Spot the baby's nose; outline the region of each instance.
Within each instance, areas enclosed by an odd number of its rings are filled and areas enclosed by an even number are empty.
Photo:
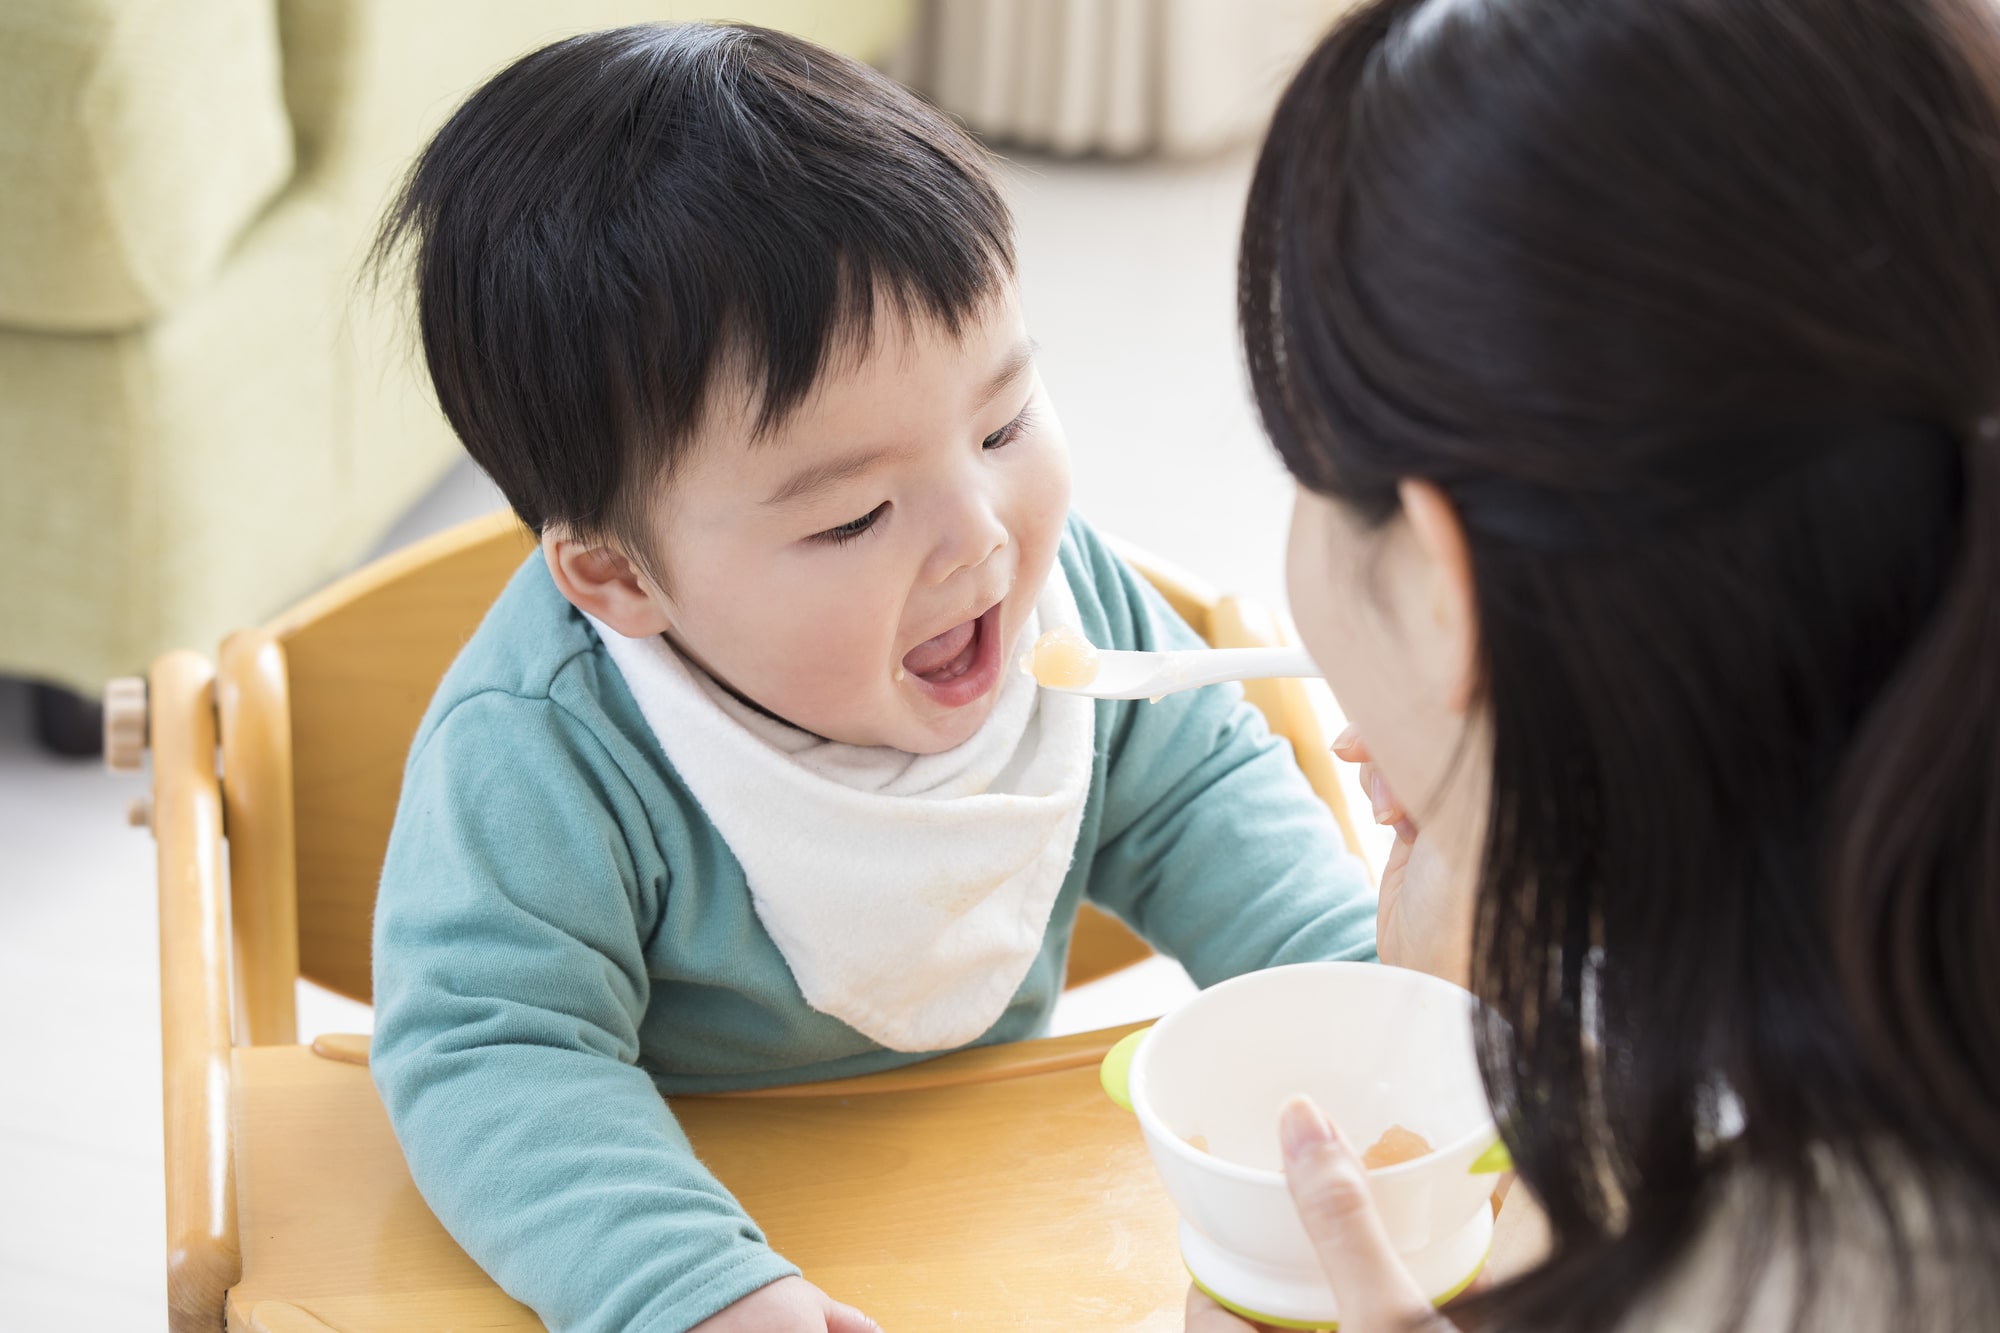
[[[964,572],[978,572],[1010,543],[1008,529],[993,514],[988,512],[975,515],[967,515],[963,520],[948,527],[933,563],[934,582],[944,583]]]

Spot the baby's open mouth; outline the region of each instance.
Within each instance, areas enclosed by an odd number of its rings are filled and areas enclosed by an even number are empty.
[[[982,696],[999,675],[999,603],[979,616],[955,626],[911,649],[902,660],[902,669],[938,701],[955,707]]]
[[[962,675],[971,668],[974,660],[979,620],[967,621],[917,646],[903,659],[904,670],[913,675],[936,684]]]

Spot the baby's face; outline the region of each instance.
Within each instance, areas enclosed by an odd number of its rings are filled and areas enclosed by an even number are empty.
[[[867,353],[838,355],[806,403],[773,433],[754,440],[749,410],[718,410],[651,519],[656,551],[673,584],[664,601],[675,646],[737,694],[780,718],[830,740],[930,754],[969,740],[990,714],[1004,670],[1013,669],[1023,626],[1054,563],[1070,499],[1067,446],[1036,374],[1016,295],[1010,288],[955,338],[941,329],[883,312]]]

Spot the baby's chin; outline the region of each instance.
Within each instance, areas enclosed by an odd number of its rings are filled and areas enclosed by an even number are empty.
[[[978,699],[942,715],[918,721],[905,741],[895,747],[914,754],[937,754],[953,749],[973,739],[991,716],[999,693],[997,686]]]
[[[880,708],[834,718],[805,707],[789,712],[759,707],[773,717],[830,742],[868,748],[888,748],[914,754],[935,754],[951,750],[973,738],[991,715],[1000,690],[996,687],[980,698],[949,711],[930,711],[914,705],[900,690],[892,689]]]

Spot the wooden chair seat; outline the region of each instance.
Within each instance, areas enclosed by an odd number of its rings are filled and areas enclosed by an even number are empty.
[[[678,1097],[673,1106],[703,1159],[735,1193],[775,1246],[832,1295],[865,1309],[888,1329],[1178,1329],[1187,1281],[1175,1243],[1175,1218],[1131,1120],[1102,1094],[1095,1066],[1122,1029],[957,1055],[886,1075],[751,1097]],[[535,1314],[500,1291],[448,1237],[416,1192],[364,1068],[295,1046],[237,1048],[232,1057],[244,1275],[228,1294],[228,1327],[235,1333],[317,1330],[423,1333],[450,1327],[540,1330]]]

